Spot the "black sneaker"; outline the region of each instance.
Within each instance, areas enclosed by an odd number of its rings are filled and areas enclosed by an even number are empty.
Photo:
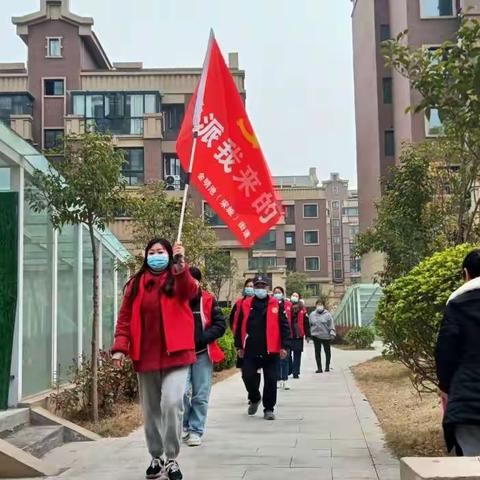
[[[316,370],[315,374],[316,373],[323,373],[323,371],[321,370]],[[326,371],[328,371],[327,369]]]
[[[165,468],[165,472],[169,480],[181,480],[183,479],[183,475],[176,460],[169,460],[166,465]]]
[[[294,380],[295,379],[299,379],[299,375],[293,375]]]
[[[248,415],[252,416],[256,414],[261,403],[261,400],[257,401],[259,402],[249,402],[248,413]]]
[[[153,458],[149,467],[147,468],[145,478],[148,479],[155,479],[160,478],[163,472],[165,465],[163,460],[159,458]]]
[[[326,372],[330,372],[330,368],[326,368],[325,371]]]

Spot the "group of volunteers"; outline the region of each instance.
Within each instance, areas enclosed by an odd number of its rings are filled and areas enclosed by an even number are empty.
[[[213,366],[225,358],[216,341],[226,332],[226,321],[215,297],[201,287],[202,275],[200,269],[186,265],[184,248],[180,242],[172,246],[168,239],[154,238],[146,245],[143,265],[127,283],[118,316],[112,353],[115,366],[120,368],[128,354],[137,373],[147,447],[152,458],[146,472],[146,478],[153,479],[165,476],[170,480],[181,480],[183,476],[177,461],[182,441],[192,447],[201,445],[205,427],[212,381]],[[265,420],[276,420],[274,411],[277,400],[277,388],[289,390],[287,381],[290,375],[297,380],[300,375],[304,339],[313,340],[318,373],[322,373],[321,349],[323,345],[326,357],[325,373],[330,371],[330,343],[336,334],[333,319],[320,300],[309,315],[300,294],[295,292],[287,299],[283,287],[275,287],[271,295],[268,277],[260,275],[246,281],[243,295],[232,308],[230,322],[237,352],[237,367],[241,368],[243,381],[248,395],[248,415],[255,415],[262,402]],[[263,371],[263,396],[260,392],[261,375]]]

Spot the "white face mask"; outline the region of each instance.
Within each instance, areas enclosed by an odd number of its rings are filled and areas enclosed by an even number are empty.
[[[323,305],[318,305],[316,308],[317,312],[319,313],[323,313],[325,309]]]

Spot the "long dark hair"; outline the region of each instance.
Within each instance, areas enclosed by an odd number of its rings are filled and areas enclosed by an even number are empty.
[[[292,296],[293,294],[297,294],[299,296],[299,300],[296,304],[292,303],[292,307],[291,308],[292,313],[297,313],[301,310],[303,309],[303,308],[300,302],[300,299],[302,299],[302,295],[297,292],[292,292]]]
[[[171,243],[167,240],[163,238],[153,238],[148,243],[145,249],[144,260],[142,266],[137,273],[132,276],[128,283],[133,282],[132,297],[135,298],[138,293],[139,288],[139,284],[144,273],[149,270],[147,259],[149,250],[157,243],[163,246],[169,256],[169,262],[166,270],[167,274],[167,278],[160,291],[168,297],[173,297],[174,293],[174,277],[172,272],[173,262],[173,251]]]

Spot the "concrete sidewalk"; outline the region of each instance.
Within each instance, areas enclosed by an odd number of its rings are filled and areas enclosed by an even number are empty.
[[[356,352],[333,350],[333,373],[314,374],[313,348],[309,344],[304,354],[301,379],[290,381],[292,390],[279,392],[277,421],[271,422],[264,421],[260,411],[256,417],[247,417],[246,394],[239,374],[213,387],[207,434],[201,447],[193,448],[183,447],[179,461],[186,480],[222,480],[226,479],[265,480],[297,479],[302,480],[399,480],[399,465],[384,447],[383,436],[373,411],[355,385],[348,367],[375,356],[378,352]],[[109,439],[88,443],[67,445],[51,452],[45,460],[69,469],[60,478],[71,480],[98,478],[104,480],[142,480],[149,458],[144,443],[143,430],[122,439]]]

